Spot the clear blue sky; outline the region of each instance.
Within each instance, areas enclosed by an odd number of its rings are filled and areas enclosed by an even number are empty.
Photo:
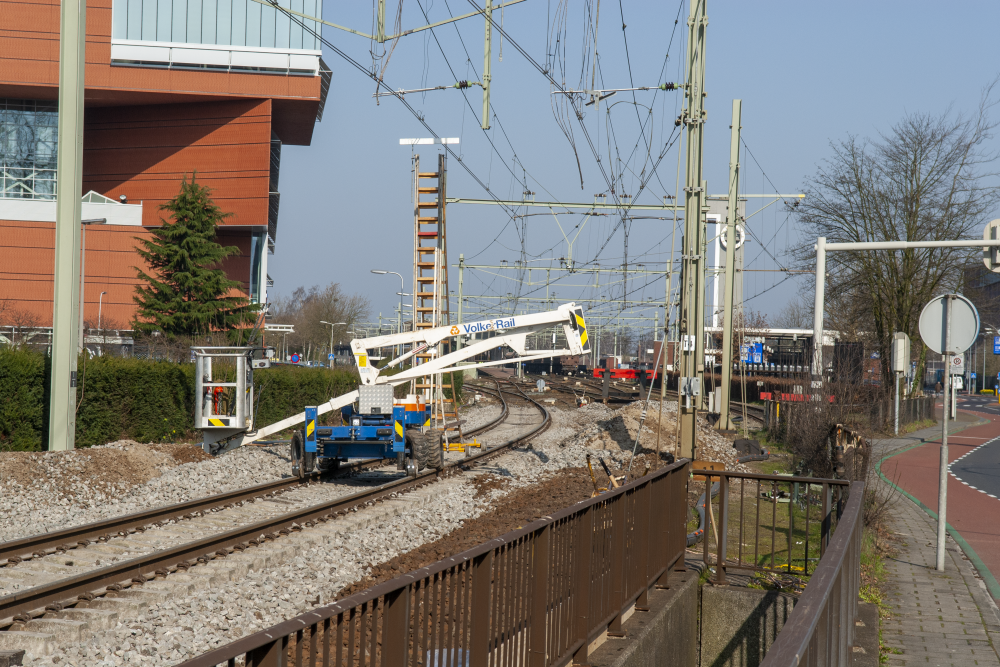
[[[726,191],[731,99],[743,99],[743,139],[755,158],[743,163],[745,193],[795,193],[829,153],[829,142],[851,135],[874,136],[910,112],[972,111],[982,88],[1000,72],[996,43],[1000,2],[862,2],[850,0],[834,3],[794,2],[712,2],[708,6],[706,89],[705,174],[711,194]],[[282,159],[280,231],[268,271],[276,283],[271,294],[289,294],[295,287],[337,283],[372,300],[372,315],[390,315],[397,302],[398,278],[369,274],[373,268],[412,273],[412,207],[410,201],[410,149],[399,145],[398,138],[430,135],[396,99],[373,100],[374,83],[327,48],[323,50],[333,78],[325,114],[309,147],[284,147]],[[644,162],[647,174],[670,136],[683,99],[677,92],[641,93],[615,95],[597,113],[589,106],[584,121],[604,174],[576,119],[571,122],[584,178],[582,190],[574,152],[553,117],[549,82],[511,44],[494,33],[492,106],[498,120],[486,134],[478,126],[483,101],[479,88],[406,95],[438,135],[461,138],[461,161],[501,199],[520,199],[523,177],[538,199],[588,202],[609,188],[605,173],[622,172],[617,192],[636,193]],[[641,86],[680,80],[686,47],[688,3],[603,0],[600,6],[598,88],[630,87]],[[489,264],[527,258],[533,267],[556,266],[567,249],[547,209],[528,209],[537,215],[513,221],[501,207],[453,205],[448,210],[450,260]],[[478,17],[433,30],[415,35],[400,39],[385,70],[385,82],[394,89],[447,85],[482,73],[484,21]],[[529,0],[503,11],[504,30],[541,66],[547,63],[559,2]],[[772,269],[791,260],[782,254],[799,239],[793,220],[777,204],[754,218],[751,227],[778,264],[751,239],[745,268]],[[608,267],[621,265],[627,249],[624,229],[613,230],[616,217],[592,218],[574,246],[574,258]],[[671,221],[634,219],[628,228],[627,261],[661,269],[670,249]],[[746,306],[773,315],[804,290],[802,279],[793,279],[764,293],[785,276],[758,271],[745,279]],[[583,1],[567,2],[565,53],[567,89],[579,86],[586,20]],[[655,203],[675,189],[678,143],[666,154],[637,203]],[[371,33],[371,4],[326,2],[324,19]],[[369,40],[326,27],[323,35],[368,68],[372,62]],[[518,291],[514,282],[467,270],[465,294],[504,294]],[[449,161],[449,196],[490,198],[456,160]],[[467,0],[419,0],[432,22],[474,10]],[[631,298],[663,298],[664,280],[630,279]],[[425,24],[418,0],[406,0],[401,18],[404,29]],[[598,294],[594,290],[555,286],[559,301]],[[652,156],[648,161],[638,122],[645,118]],[[435,146],[420,150],[423,166],[437,162]],[[580,216],[559,215],[565,228],[579,223]],[[601,295],[621,297],[621,285],[600,290]],[[387,23],[394,23],[395,3],[387,2]],[[664,65],[679,8],[680,20]],[[451,290],[457,290],[457,272],[452,273]]]

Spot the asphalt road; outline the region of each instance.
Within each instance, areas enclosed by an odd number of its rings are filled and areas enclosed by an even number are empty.
[[[961,482],[994,498],[1000,498],[1000,436],[987,441],[953,462],[950,467],[951,474]],[[994,397],[960,397],[960,408],[993,415],[1000,415],[1000,405]]]

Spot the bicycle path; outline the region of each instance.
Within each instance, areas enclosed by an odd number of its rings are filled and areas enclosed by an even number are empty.
[[[967,529],[977,527],[970,524],[966,505],[970,500],[991,499],[951,479],[949,485],[949,534],[946,546],[945,572],[936,572],[936,514],[931,507],[936,508],[938,460],[940,452],[940,425],[908,435],[873,443],[873,453],[884,484],[896,485],[901,493],[890,506],[893,528],[900,538],[898,555],[885,562],[891,585],[885,599],[893,614],[881,622],[883,643],[893,651],[886,662],[891,665],[928,665],[950,666],[981,665],[1000,666],[1000,612],[987,587],[986,578],[992,574],[979,554],[951,523],[956,522]],[[973,449],[985,431],[1000,429],[1000,423],[965,411],[959,414],[960,422],[950,424],[949,458],[956,458]],[[985,530],[987,541],[995,530]],[[972,539],[982,545],[978,533]],[[952,456],[953,442],[959,451]]]

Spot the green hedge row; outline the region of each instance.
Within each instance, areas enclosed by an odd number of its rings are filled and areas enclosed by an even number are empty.
[[[110,357],[81,358],[79,364],[80,385],[78,391],[76,441],[77,447],[86,447],[126,438],[143,442],[174,441],[198,438],[193,429],[194,395],[194,365]],[[49,403],[49,357],[34,351],[5,348],[0,350],[0,451],[39,451],[45,449]],[[305,405],[315,405],[356,388],[358,381],[354,370],[296,367],[277,367],[254,372],[258,398],[257,424],[264,425],[301,412]]]

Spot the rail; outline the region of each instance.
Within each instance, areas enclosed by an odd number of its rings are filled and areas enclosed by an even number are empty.
[[[837,531],[805,590],[763,661],[760,667],[796,667],[800,665],[851,665],[858,605],[863,522],[862,517],[864,490],[864,482],[854,482],[850,488],[850,494]]]
[[[485,667],[490,664],[545,666],[587,661],[589,644],[603,632],[620,633],[623,613],[646,606],[649,588],[665,584],[671,567],[683,568],[685,543],[686,485],[690,462],[685,459],[612,491],[576,504],[467,551],[284,622],[182,663],[181,667],[209,667],[242,664],[255,667],[319,665],[334,666],[361,664],[372,667],[418,665]]]
[[[726,568],[803,575],[810,575],[810,565],[824,556],[832,534],[840,519],[849,482],[841,480],[696,469],[693,474],[705,477],[706,490],[717,480],[719,491],[715,500],[706,500],[707,519],[703,543],[703,560],[707,566],[715,565],[715,584],[726,584]]]

